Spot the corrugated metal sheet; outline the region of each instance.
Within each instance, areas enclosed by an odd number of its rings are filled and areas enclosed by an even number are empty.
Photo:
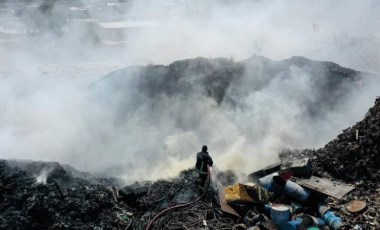
[[[239,217],[241,217],[231,206],[227,204],[226,199],[225,193],[224,191],[224,187],[220,185],[218,185],[218,191],[219,198],[221,209],[225,212],[233,215]]]
[[[321,178],[313,176],[308,179],[302,179],[297,181],[297,183],[303,186],[313,190],[317,191],[335,198],[340,199],[349,192],[354,189],[354,187],[344,183],[340,182],[335,182],[325,178]]]
[[[281,169],[281,163],[277,163],[268,166],[262,169],[248,175],[248,180],[252,182],[256,182],[258,178],[260,178],[273,173]]]

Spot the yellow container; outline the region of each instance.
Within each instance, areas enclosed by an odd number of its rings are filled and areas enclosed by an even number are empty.
[[[226,200],[227,203],[232,202],[253,202],[253,199],[248,195],[247,190],[248,185],[244,185],[239,183],[238,184],[229,186],[225,188],[225,192]]]
[[[239,184],[229,186],[225,188],[225,194],[226,202],[229,203],[234,202],[251,203],[255,201],[260,201],[266,203],[268,202],[272,194],[265,189],[259,185],[252,183],[245,184],[237,183]]]

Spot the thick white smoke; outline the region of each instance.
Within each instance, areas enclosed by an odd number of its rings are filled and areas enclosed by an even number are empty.
[[[290,78],[274,77],[270,84],[259,90],[249,88],[250,83],[260,83],[266,74],[246,75],[243,81],[230,86],[228,93],[232,98],[235,92],[247,92],[239,100],[242,108],[234,108],[224,103],[220,104],[199,92],[187,97],[176,96],[151,99],[137,90],[135,78],[126,79],[127,93],[109,92],[104,99],[116,109],[101,106],[87,94],[88,85],[113,70],[133,64],[168,64],[176,60],[202,56],[207,58],[224,57],[240,61],[256,54],[277,60],[299,55],[318,60],[334,61],[344,66],[374,73],[380,73],[380,48],[379,44],[380,6],[376,1],[291,1],[194,1],[130,1],[115,7],[102,1],[82,1],[80,8],[86,8],[88,14],[84,20],[67,20],[69,3],[62,1],[52,6],[50,14],[28,14],[29,10],[42,2],[29,3],[28,10],[24,10],[26,3],[9,1],[1,4],[4,9],[14,8],[14,19],[0,15],[0,157],[58,161],[71,164],[81,170],[104,171],[121,176],[128,181],[175,176],[179,171],[194,166],[195,154],[203,144],[207,144],[217,166],[223,169],[229,168],[248,173],[277,160],[276,153],[284,148],[320,147],[338,134],[340,130],[361,119],[378,93],[379,82],[375,81],[350,96],[338,107],[310,123],[309,117],[302,117],[305,108],[302,103],[305,97],[314,100],[311,78],[303,68],[292,67]],[[92,30],[88,19],[95,19],[99,22],[120,21],[135,21],[141,27],[125,30],[125,43],[112,47],[104,45],[104,33]],[[37,23],[40,29],[32,36],[10,37],[9,31],[17,27],[11,23],[15,19],[19,28],[34,28]],[[198,76],[187,76],[190,85]]]

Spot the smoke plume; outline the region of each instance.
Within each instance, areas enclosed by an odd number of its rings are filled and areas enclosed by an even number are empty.
[[[121,176],[127,181],[170,177],[195,164],[195,154],[204,144],[208,145],[216,167],[249,173],[277,160],[277,153],[285,148],[320,148],[342,130],[362,118],[379,93],[380,53],[379,47],[380,5],[375,1],[347,1],[343,2],[321,1],[230,1],[226,0],[200,1],[88,1],[0,1],[0,59],[0,157],[56,161],[67,163],[83,170]],[[122,30],[112,30],[114,25],[128,25]],[[322,63],[292,56],[304,56],[313,60],[329,61]],[[358,72],[335,65],[330,62],[362,71]]]

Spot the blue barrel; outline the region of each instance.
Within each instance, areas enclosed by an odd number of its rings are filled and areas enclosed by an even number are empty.
[[[286,180],[285,188],[284,186],[283,192],[286,196],[290,197],[299,201],[305,201],[309,198],[310,194],[310,191],[304,188],[296,183],[292,181],[288,180],[287,182]]]
[[[289,206],[282,204],[273,204],[271,208],[271,218],[273,222],[277,225],[279,225],[288,222],[290,218],[290,210]]]
[[[279,195],[283,193],[283,189],[285,185],[286,182],[279,176],[278,175],[277,171],[276,173],[274,173],[259,179],[258,181],[260,185],[270,192],[273,192],[274,194]]]
[[[301,218],[297,218],[297,219],[290,221],[287,222],[279,225],[279,230],[297,230],[300,226],[302,224],[302,220]]]
[[[269,191],[269,187],[270,189],[272,182],[273,184],[273,176],[277,176],[279,174],[276,172],[274,173],[273,173],[258,179],[258,183],[263,187]]]
[[[342,219],[339,217],[335,215],[333,211],[328,211],[323,214],[323,219],[332,229],[337,230],[343,227]]]

